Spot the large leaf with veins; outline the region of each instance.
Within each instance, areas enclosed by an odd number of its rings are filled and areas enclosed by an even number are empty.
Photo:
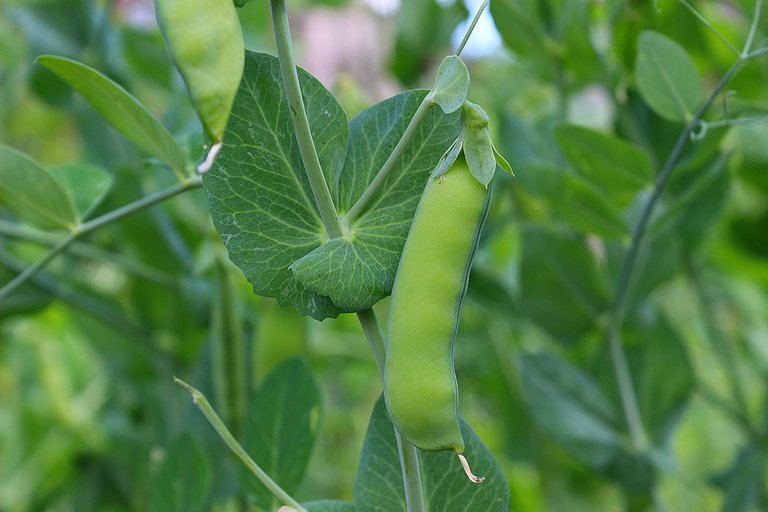
[[[458,115],[447,116],[433,108],[380,190],[343,238],[327,239],[301,159],[283,89],[278,60],[270,55],[247,52],[243,78],[224,139],[224,146],[213,169],[203,177],[214,223],[234,262],[244,273],[258,294],[276,298],[281,305],[292,305],[302,314],[321,319],[368,308],[389,293],[413,213],[430,170],[458,134]],[[393,149],[426,92],[410,91],[381,102],[358,115],[348,126],[344,111],[332,95],[313,77],[299,69],[299,75],[312,134],[330,190],[341,216],[351,208]]]

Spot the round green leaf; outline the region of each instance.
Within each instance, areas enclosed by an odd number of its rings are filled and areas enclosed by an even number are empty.
[[[443,111],[447,114],[457,111],[463,105],[468,93],[470,82],[469,72],[461,58],[455,55],[446,56],[439,67],[434,87],[429,95],[433,102],[439,105]]]
[[[686,121],[692,118],[701,96],[701,78],[692,60],[682,46],[658,32],[646,31],[641,34],[638,45],[638,57],[636,61],[635,71],[638,89],[646,102],[659,115],[671,121]]]

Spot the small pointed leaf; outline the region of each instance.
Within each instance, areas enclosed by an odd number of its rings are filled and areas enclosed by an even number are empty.
[[[464,103],[467,97],[470,83],[470,78],[469,73],[464,63],[461,58],[455,55],[449,55],[443,60],[438,70],[435,84],[429,95],[433,102],[439,105],[446,114],[452,113],[458,110]]]

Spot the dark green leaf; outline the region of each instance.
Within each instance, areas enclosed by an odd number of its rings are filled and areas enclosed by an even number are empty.
[[[602,192],[589,182],[579,176],[557,169],[547,167],[530,168],[520,178],[521,185],[528,191],[546,200],[550,208],[564,221],[576,229],[586,233],[593,233],[607,239],[621,239],[627,235],[627,226],[618,207],[606,198]]]
[[[133,96],[121,86],[89,66],[66,58],[48,55],[37,57],[35,62],[46,67],[55,73],[85,98],[100,114],[108,122],[118,131],[142,150],[164,161],[177,172],[183,172],[186,165],[185,155],[171,135],[155,117]]]
[[[591,378],[576,367],[557,357],[541,353],[524,355],[521,360],[521,370],[524,396],[538,426],[565,448],[575,457],[597,468],[604,468],[622,447],[622,439],[616,428],[618,415],[613,405]]]
[[[18,288],[10,295],[0,301],[0,318],[4,319],[16,314],[28,314],[46,306],[51,302],[52,296],[33,284],[27,283]],[[0,283],[8,283],[19,274],[7,267],[0,261]]]
[[[381,190],[350,228],[352,235],[331,240],[297,261],[291,267],[299,283],[321,295],[330,297],[334,304],[345,311],[356,311],[368,308],[389,294],[402,250],[418,200],[428,177],[445,151],[457,139],[459,114],[445,115],[435,108],[423,121],[395,168],[384,182]],[[341,214],[346,213],[360,196],[379,170],[401,137],[410,119],[427,93],[423,91],[410,91],[384,101],[362,112],[351,122],[349,151],[341,176],[334,174],[331,189],[335,197]]]
[[[223,147],[212,170],[204,175],[204,183],[214,223],[228,250],[230,258],[245,274],[257,294],[273,297],[282,305],[292,305],[302,314],[320,319],[337,316],[341,311],[326,297],[310,291],[296,280],[288,266],[321,245],[327,238],[312,195],[294,134],[288,105],[285,99],[278,59],[270,55],[247,52],[243,80],[234,104]],[[314,78],[301,69],[299,74],[307,110],[321,164],[327,176],[336,176],[340,174],[347,145],[347,125],[345,113],[331,94]]]
[[[211,485],[211,471],[205,453],[197,440],[188,433],[184,433],[176,438],[166,453],[155,475],[151,480],[151,491],[149,503],[149,512],[194,512],[206,510],[207,501]]]
[[[43,229],[73,228],[78,222],[71,200],[60,184],[49,173],[26,155],[8,146],[0,144],[0,206],[6,206],[21,220]]]
[[[660,33],[649,31],[641,33],[638,44],[638,54],[635,70],[638,89],[649,106],[659,115],[671,121],[686,121],[691,119],[700,99],[701,93],[701,79],[695,65],[683,47]]]
[[[715,483],[724,490],[725,496],[721,512],[753,512],[758,504],[763,490],[765,471],[765,456],[760,448],[751,446],[743,449],[738,453],[729,469],[716,477]]]
[[[617,200],[619,206],[626,206],[640,189],[651,184],[653,177],[652,165],[646,152],[630,143],[616,137],[581,126],[565,124],[557,127],[555,131],[556,140],[571,165],[594,185],[600,187]]]
[[[470,82],[469,72],[461,58],[455,55],[445,57],[439,68],[434,86],[429,95],[434,102],[447,114],[455,112],[463,105],[468,93]]]
[[[670,183],[670,189],[659,216],[650,227],[651,231],[669,229],[675,229],[685,244],[685,248],[690,251],[698,246],[698,242],[711,232],[712,225],[722,214],[729,188],[730,180],[727,168],[728,156],[721,153],[713,159],[691,169],[680,169],[684,172],[676,173]]]
[[[550,229],[530,226],[523,230],[523,253],[521,265],[521,304],[523,310],[529,318],[561,342],[569,343],[574,341],[593,328],[599,317],[607,309],[607,295],[605,286],[600,277],[595,259],[584,242]]]
[[[302,360],[293,358],[283,362],[268,375],[249,403],[249,415],[244,431],[243,447],[260,467],[289,494],[293,494],[302,482],[317,435],[322,415],[322,403],[319,389],[309,368]],[[280,505],[272,493],[243,468],[243,474],[246,484],[250,490],[252,503],[266,510],[276,510]]]
[[[80,219],[86,218],[91,211],[98,206],[105,196],[110,191],[113,181],[112,176],[104,169],[94,165],[77,163],[58,166],[50,169],[51,174],[63,187],[70,197]]]
[[[693,370],[683,341],[675,331],[667,318],[660,315],[651,321],[641,325],[631,326],[624,338],[624,342],[628,345],[627,352],[634,379],[637,396],[644,423],[657,446],[663,447],[669,439],[687,403],[694,386]]]
[[[433,512],[445,512],[461,510],[505,511],[509,510],[509,492],[504,474],[492,455],[466,422],[461,420],[461,428],[466,444],[465,455],[470,462],[475,474],[487,477],[483,484],[473,484],[467,479],[455,453],[451,451],[431,452],[419,451],[427,509]],[[405,500],[397,446],[393,427],[386,412],[383,397],[377,401],[371,416],[354,489],[356,510],[369,512],[380,511],[392,512],[405,511]]]

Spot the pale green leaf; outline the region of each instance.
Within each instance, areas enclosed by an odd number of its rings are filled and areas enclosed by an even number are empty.
[[[496,167],[496,158],[494,153],[492,141],[487,126],[477,128],[464,126],[463,135],[463,149],[465,158],[471,174],[482,184],[487,187],[494,175]]]
[[[469,73],[464,63],[461,58],[455,55],[449,55],[443,60],[438,70],[436,80],[433,88],[428,96],[447,114],[457,111],[463,104],[467,97],[470,83],[470,78]]]
[[[66,229],[74,227],[78,222],[74,207],[70,198],[60,184],[48,171],[41,167],[28,156],[8,146],[0,144],[0,205],[8,208],[22,221],[42,229]]]
[[[184,170],[186,165],[186,157],[172,136],[154,116],[133,96],[121,86],[94,69],[82,63],[66,58],[48,55],[42,55],[34,61],[48,68],[66,82],[86,99],[108,123],[143,151],[164,161],[174,170],[180,172]]]
[[[640,35],[638,46],[638,55],[635,67],[637,86],[644,99],[657,114],[671,121],[687,121],[691,119],[701,97],[701,79],[694,63],[682,46],[662,34],[647,30]]]

